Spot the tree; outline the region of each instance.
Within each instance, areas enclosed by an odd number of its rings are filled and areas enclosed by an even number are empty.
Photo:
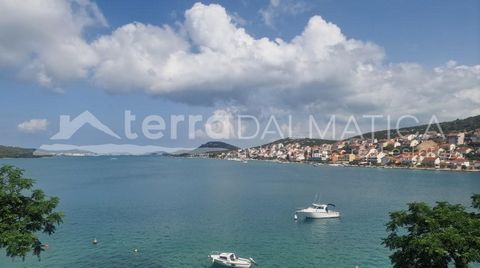
[[[472,197],[472,207],[473,207],[480,210],[480,194],[474,194]],[[480,215],[476,215],[479,216],[480,216]]]
[[[480,262],[480,213],[469,212],[461,205],[453,205],[446,202],[437,202],[433,208],[424,203],[412,203],[408,204],[408,211],[404,210],[390,213],[390,221],[386,224],[387,230],[390,234],[383,240],[383,244],[391,250],[396,250],[390,257],[392,263],[394,267],[448,267],[448,263],[452,263],[458,268],[468,267],[469,262]],[[472,196],[472,207],[476,209],[480,209],[480,194],[476,194]]]
[[[39,257],[44,248],[37,236],[38,231],[50,235],[55,232],[56,226],[62,222],[63,214],[59,212],[54,212],[59,202],[58,197],[47,197],[41,189],[32,189],[34,185],[34,180],[23,177],[23,170],[9,165],[0,166],[0,248],[5,248],[7,257],[22,257],[23,260],[28,252],[33,251],[33,254]]]

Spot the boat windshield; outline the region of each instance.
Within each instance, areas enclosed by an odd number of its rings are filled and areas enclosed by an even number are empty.
[[[325,206],[321,205],[316,205],[316,204],[312,206],[316,209],[323,209],[321,210],[325,209]]]

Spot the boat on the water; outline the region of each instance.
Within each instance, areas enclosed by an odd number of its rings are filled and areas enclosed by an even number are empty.
[[[208,256],[212,261],[212,263],[222,266],[227,267],[235,267],[248,268],[252,266],[256,262],[251,258],[240,258],[235,255],[235,253],[222,253],[214,251],[215,252],[211,252]]]
[[[333,204],[328,204],[312,203],[312,205],[306,208],[301,209],[296,211],[295,215],[297,215],[300,217],[308,218],[312,219],[331,218],[336,218],[340,217],[340,212],[329,209],[329,207],[335,207],[335,205]]]

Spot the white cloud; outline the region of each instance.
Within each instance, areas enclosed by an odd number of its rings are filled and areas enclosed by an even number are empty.
[[[94,42],[93,46],[101,57],[101,62],[95,69],[94,81],[104,87],[124,90],[141,89],[153,94],[172,96],[173,99],[184,92],[196,101],[199,94],[211,93],[237,100],[248,95],[252,90],[263,89],[298,89],[307,84],[343,75],[342,71],[346,72],[362,64],[377,64],[383,57],[382,49],[373,44],[347,39],[336,25],[326,22],[319,15],[311,18],[303,33],[288,42],[278,39],[273,41],[266,38],[256,39],[234,24],[224,8],[218,5],[204,5],[198,3],[185,12],[185,20],[182,30],[175,32],[170,28],[139,24],[129,24],[118,29],[110,36],[105,36]],[[189,101],[188,97],[183,97],[183,101]]]
[[[205,131],[208,136],[212,139],[228,139],[236,137],[235,128],[235,119],[233,114],[230,109],[219,109],[214,111],[212,115],[207,120],[204,126]]]
[[[32,119],[28,121],[26,121],[21,123],[17,126],[19,131],[27,133],[35,133],[39,132],[46,131],[48,123],[47,119]]]
[[[313,16],[302,31],[291,40],[256,38],[240,27],[222,6],[214,4],[206,5],[198,3],[184,12],[185,20],[177,26],[160,26],[132,23],[117,28],[110,34],[104,35],[89,43],[81,36],[84,28],[93,24],[106,25],[105,20],[94,4],[85,0],[70,1],[52,0],[41,5],[34,1],[29,5],[16,5],[10,0],[0,0],[0,9],[8,11],[6,16],[0,16],[0,66],[14,67],[44,86],[50,86],[76,79],[86,79],[111,92],[140,91],[185,103],[207,105],[220,109],[227,105],[243,112],[253,113],[267,118],[271,114],[387,114],[394,116],[409,113],[419,116],[435,114],[445,120],[479,114],[480,65],[466,66],[453,62],[434,68],[428,68],[416,63],[385,63],[385,52],[379,45],[346,37],[338,26],[318,16]],[[271,2],[271,6],[278,9],[288,3],[282,0]]]
[[[98,55],[99,61],[94,70],[93,78],[96,83],[106,88],[114,90],[121,90],[138,89],[150,91],[154,93],[161,88],[167,88],[176,82],[169,80],[167,67],[169,59],[184,51],[188,51],[189,47],[189,43],[168,26],[160,27],[138,23],[132,23],[123,26],[114,31],[111,35],[101,37],[92,43],[92,47]],[[176,67],[170,66],[171,71],[174,72]],[[158,85],[160,80],[166,84]]]
[[[96,5],[88,0],[74,0],[70,1],[60,0],[47,0],[43,1],[31,0],[24,0],[21,5],[15,0],[0,0],[0,7],[1,12],[0,21],[0,66],[15,68],[23,78],[34,80],[43,86],[56,87],[56,82],[87,77],[88,69],[97,63],[96,54],[82,36],[84,28],[95,24],[106,25],[106,21]]]

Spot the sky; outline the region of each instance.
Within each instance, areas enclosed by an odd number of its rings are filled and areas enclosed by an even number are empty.
[[[426,123],[433,117],[446,121],[480,114],[480,1],[337,1],[329,0],[307,1],[274,0],[266,1],[115,1],[65,0],[27,1],[0,0],[0,144],[35,148],[46,144],[61,143],[88,145],[115,143],[177,147],[194,147],[212,138],[207,129],[217,129],[219,124],[201,121],[191,130],[184,121],[173,139],[171,115],[201,115],[205,119],[213,115],[221,118],[223,129],[235,129],[225,140],[241,146],[256,145],[279,137],[265,129],[273,115],[278,121],[278,129],[285,130],[289,124],[293,130],[285,136],[307,136],[309,114],[313,115],[321,128],[327,125],[332,115],[336,116],[336,124],[345,125],[353,115],[361,129],[367,131],[370,123],[363,115],[380,115],[376,129],[385,129],[387,116],[394,122],[406,115],[413,115],[419,122],[408,117],[402,124]],[[86,111],[90,112],[121,138],[115,138],[86,125],[67,140],[51,140],[52,136],[60,131],[60,115],[70,115],[72,119]],[[149,138],[143,131],[145,119],[152,115],[164,117],[166,126],[162,137]],[[259,134],[251,139],[239,139],[242,133],[246,136],[256,132],[251,121],[239,127],[233,119],[239,115],[255,116],[260,123]],[[133,140],[125,131],[125,110],[136,116],[130,127],[139,136]],[[337,131],[331,138],[338,138],[342,131]],[[189,138],[190,131],[194,131],[195,138]]]

